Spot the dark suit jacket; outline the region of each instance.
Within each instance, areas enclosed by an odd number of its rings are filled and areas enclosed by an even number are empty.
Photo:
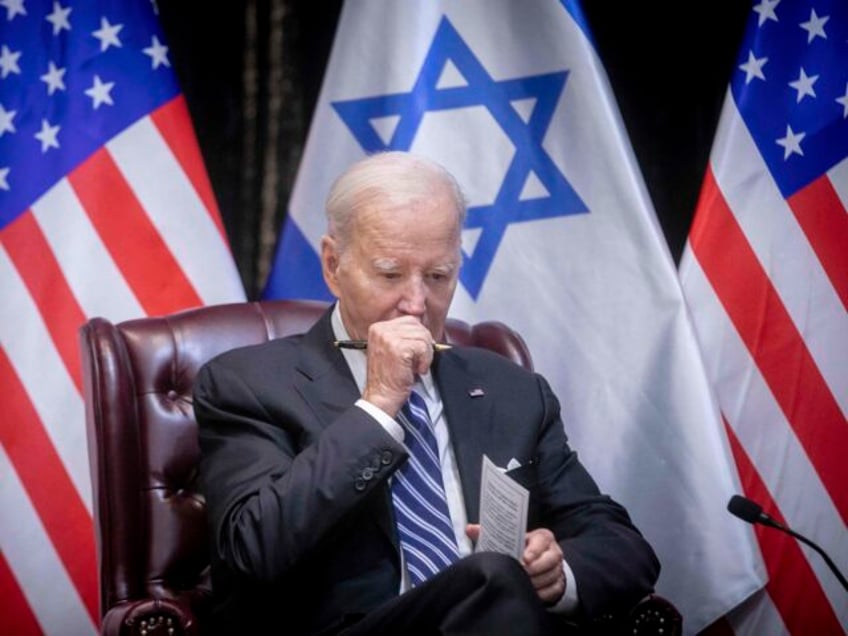
[[[225,633],[262,633],[261,625],[269,625],[272,632],[313,633],[351,619],[397,595],[400,583],[400,560],[387,481],[408,453],[375,420],[353,404],[360,396],[342,354],[333,347],[329,312],[306,334],[230,351],[209,362],[197,376],[194,398],[202,455],[199,478],[207,500],[211,537],[213,586],[216,605],[215,626]],[[487,350],[456,348],[438,354],[432,370],[443,401],[470,522],[477,521],[482,457],[484,453],[502,467],[513,457],[524,465],[513,476],[531,490],[530,528],[544,526],[554,531],[578,583],[582,613],[586,618],[633,604],[651,590],[660,569],[654,553],[634,527],[623,508],[601,493],[566,442],[558,402],[544,379]]]

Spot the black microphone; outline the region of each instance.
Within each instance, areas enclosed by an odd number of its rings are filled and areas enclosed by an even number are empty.
[[[798,533],[764,513],[760,505],[749,499],[740,495],[733,495],[727,505],[728,511],[735,516],[751,524],[759,524],[775,528],[785,532],[811,547],[819,553],[846,591],[848,591],[848,582],[825,551],[809,539]]]
[[[784,530],[788,529],[768,515],[763,512],[762,506],[751,500],[740,495],[733,495],[727,505],[728,511],[735,516],[743,520],[752,524],[758,523]]]

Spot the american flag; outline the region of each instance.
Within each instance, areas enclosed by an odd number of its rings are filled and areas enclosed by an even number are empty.
[[[763,505],[766,512],[824,548],[842,572],[848,571],[848,420],[848,213],[848,4],[843,0],[761,0],[753,7],[725,104],[680,273],[708,369],[718,397],[745,494]],[[756,532],[769,580],[767,587],[729,617],[737,634],[838,634],[848,629],[848,597],[821,556],[781,532],[758,525]]]
[[[245,298],[232,257],[153,3],[146,0],[117,2],[97,1],[0,0],[0,284],[3,296],[0,306],[0,433],[3,447],[0,456],[0,596],[0,620],[4,633],[95,634],[99,616],[92,511],[77,330],[90,317],[103,316],[115,321]]]

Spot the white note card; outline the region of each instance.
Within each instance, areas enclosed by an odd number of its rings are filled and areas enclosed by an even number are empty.
[[[528,490],[516,482],[495,465],[485,454],[482,465],[480,506],[480,522],[481,528],[476,551],[492,551],[511,555],[520,561],[524,548],[529,498]]]

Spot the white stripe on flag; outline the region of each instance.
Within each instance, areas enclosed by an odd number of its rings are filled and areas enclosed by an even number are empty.
[[[54,548],[15,471],[4,448],[0,446],[0,508],[5,511],[3,521],[0,525],[0,546],[19,585],[45,634],[59,634],[71,636],[93,636],[97,631],[77,591]]]
[[[4,325],[2,344],[44,427],[89,513],[92,509],[90,475],[88,463],[83,401],[52,340],[43,319],[5,249],[0,245],[0,280],[4,280],[3,301],[0,305],[0,325]],[[27,326],[12,333],[12,324]]]
[[[725,109],[727,125],[719,127],[714,147],[722,149],[721,155],[711,162],[717,183],[728,205],[785,306],[843,413],[848,412],[848,378],[845,348],[833,346],[835,342],[848,342],[848,314],[791,210],[764,165],[755,144],[732,101],[733,107]]]
[[[149,117],[145,117],[107,143],[107,148],[143,207],[185,274],[205,304],[229,302],[244,295],[240,280],[234,271],[232,256],[207,210],[168,146]]]
[[[86,317],[101,316],[115,322],[143,316],[144,311],[129,287],[67,180],[62,179],[42,196],[32,207],[34,216],[45,237],[72,292]]]
[[[828,171],[828,175],[844,209],[848,210],[848,161],[844,160]]]

